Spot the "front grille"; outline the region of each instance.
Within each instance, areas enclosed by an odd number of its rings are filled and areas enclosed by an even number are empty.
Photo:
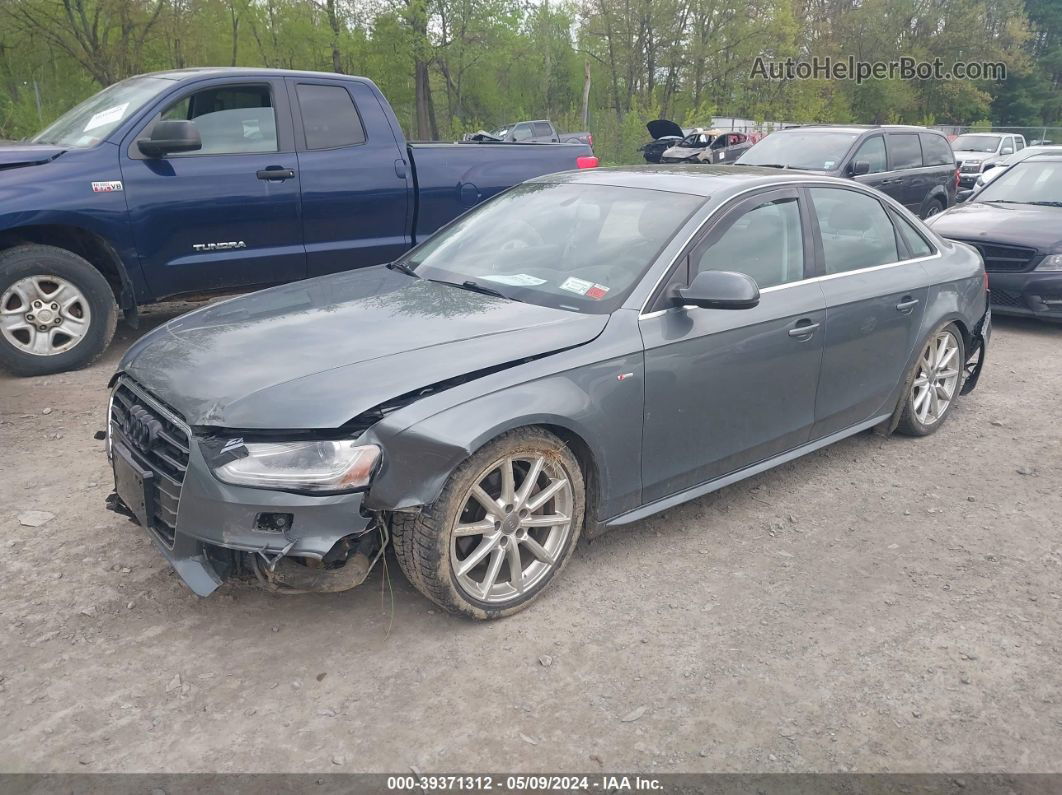
[[[961,240],[977,249],[984,261],[986,270],[990,272],[1019,272],[1031,270],[1037,257],[1036,250],[1031,248],[1016,246],[1001,245],[972,240]]]
[[[972,163],[964,162],[960,164],[960,171],[963,173],[980,173],[982,166],[980,162]]]
[[[999,289],[993,288],[991,291],[991,302],[994,306],[1027,309],[1027,305],[1021,296],[1010,293]]]
[[[177,415],[149,396],[143,389],[123,378],[114,389],[110,420],[112,434],[136,454],[142,465],[153,472],[154,476],[151,480],[155,494],[153,514],[149,519],[150,527],[169,545],[173,545],[180,497],[189,459],[189,433]],[[130,421],[134,417],[147,422],[154,429],[147,439],[130,431]]]

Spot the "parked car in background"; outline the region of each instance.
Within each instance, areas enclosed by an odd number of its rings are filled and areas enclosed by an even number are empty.
[[[1062,153],[1034,155],[1005,169],[972,197],[970,201],[930,220],[931,229],[942,236],[969,244],[981,253],[988,273],[993,312],[1021,315],[1062,322]]]
[[[626,525],[872,427],[920,436],[937,431],[960,396],[974,387],[989,329],[982,261],[973,249],[941,239],[892,200],[850,180],[756,168],[693,166],[568,172],[521,184],[460,218],[389,266],[334,274],[245,296],[188,313],[138,340],[120,363],[110,402],[108,444],[118,496],[111,503],[142,523],[185,583],[204,597],[241,568],[278,590],[342,590],[361,583],[391,537],[399,564],[414,587],[449,611],[483,619],[513,614],[538,597],[562,571],[582,535]]]
[[[930,217],[954,205],[957,185],[956,161],[946,137],[940,132],[917,126],[846,126],[809,125],[772,132],[737,159],[737,166],[762,166],[818,172],[826,175],[851,178],[865,185],[879,189],[922,218]]]
[[[682,141],[693,130],[685,130],[672,121],[664,119],[657,119],[647,123],[646,127],[653,140],[642,146],[640,150],[646,162],[656,164],[661,163],[661,157],[666,150]]]
[[[74,108],[28,143],[0,146],[0,365],[22,376],[53,373],[89,364],[109,345],[119,310],[135,321],[137,306],[182,294],[242,290],[391,261],[468,208],[529,177],[596,164],[588,144],[527,145],[413,144],[406,142],[387,100],[369,79],[334,74],[260,69],[200,68],[144,75],[116,83]]]
[[[991,165],[986,166],[975,182],[975,188],[981,187],[989,182],[1012,165],[1035,155],[1057,153],[1062,154],[1062,146],[1040,145],[1030,145]]]
[[[707,131],[696,129],[679,142],[663,152],[660,159],[660,163],[694,163],[717,164],[733,161],[753,145],[746,134],[713,129]]]
[[[511,123],[488,131],[483,131],[465,137],[469,140],[477,142],[514,142],[547,143],[552,142],[575,143],[581,143],[592,146],[592,135],[588,132],[558,132],[550,120],[534,120]]]
[[[1003,133],[967,133],[957,137],[950,143],[960,167],[960,188],[969,188],[974,186],[979,175],[985,170],[994,166],[1007,157],[1025,148],[1026,144],[1023,136],[1019,134]]]

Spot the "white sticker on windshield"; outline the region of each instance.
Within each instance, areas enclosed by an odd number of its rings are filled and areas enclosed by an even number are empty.
[[[825,161],[824,165],[824,169],[829,169],[833,168],[834,164],[835,161],[829,160],[830,161]]]
[[[560,286],[561,289],[581,295],[585,295],[594,285],[595,283],[573,277],[568,277]]]
[[[542,279],[526,274],[504,274],[488,275],[483,278],[499,283],[512,286],[538,286],[546,283],[546,280]]]
[[[94,114],[88,121],[84,127],[83,133],[98,127],[114,123],[122,119],[129,104],[130,103],[126,102],[112,107]]]

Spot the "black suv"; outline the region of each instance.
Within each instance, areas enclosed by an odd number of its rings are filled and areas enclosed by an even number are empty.
[[[817,172],[832,176],[849,177],[884,192],[924,219],[936,215],[954,204],[958,178],[956,161],[949,142],[942,133],[924,127],[891,125],[879,126],[828,126],[808,125],[773,132],[735,160],[735,165],[767,166]]]

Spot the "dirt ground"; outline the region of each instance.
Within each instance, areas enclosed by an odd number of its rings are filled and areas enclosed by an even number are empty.
[[[106,358],[88,371],[24,381],[0,376],[0,771],[452,771],[980,771],[1049,772],[1062,765],[1062,328],[999,318],[981,387],[958,405],[941,432],[922,440],[863,435],[584,545],[553,590],[528,611],[487,625],[445,615],[415,592],[392,562],[358,590],[336,595],[277,596],[243,585],[229,585],[201,601],[183,587],[139,528],[103,508],[111,480],[101,441],[108,376],[135,333],[124,329]],[[31,509],[55,515],[38,527],[23,526],[16,517]],[[188,306],[163,305],[147,317],[149,328]]]

